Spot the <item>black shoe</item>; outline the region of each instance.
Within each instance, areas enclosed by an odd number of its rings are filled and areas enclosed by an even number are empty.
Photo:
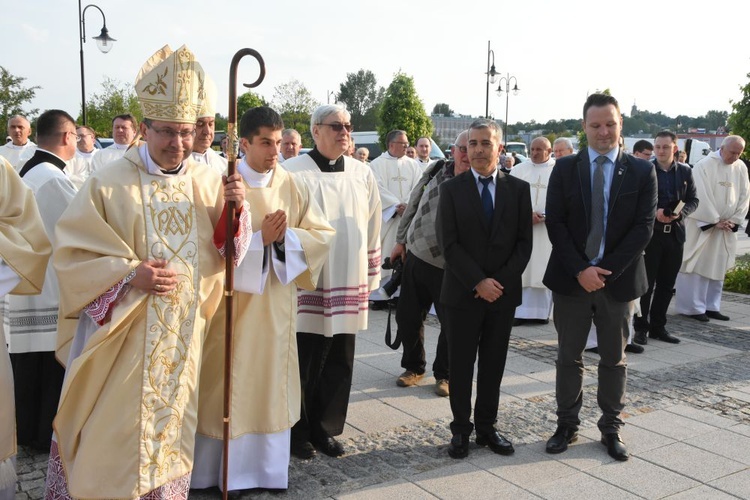
[[[536,324],[546,325],[549,324],[549,320],[547,319],[534,319],[529,321]]]
[[[705,314],[696,314],[692,315],[685,315],[688,317],[696,320],[702,322],[709,322],[709,317]]]
[[[644,331],[636,331],[633,338],[633,343],[636,344],[643,345],[647,345],[648,342],[646,334],[648,332]]]
[[[654,339],[660,340],[667,343],[676,344],[680,343],[680,339],[670,334],[663,328],[658,330],[654,330],[650,332],[649,336]]]
[[[455,459],[459,459],[466,458],[469,452],[469,436],[462,434],[454,434],[451,440],[449,445],[448,452],[449,456]]]
[[[729,317],[723,314],[718,311],[709,311],[707,310],[705,314],[708,318],[724,321],[729,321],[730,319]]]
[[[610,433],[606,434],[602,434],[601,441],[606,447],[609,455],[616,460],[621,461],[627,461],[629,458],[629,454],[627,448],[618,433]]]
[[[639,354],[644,352],[644,348],[640,345],[634,343],[632,344],[627,344],[625,348],[625,352],[636,354]]]
[[[308,441],[301,441],[291,440],[291,454],[296,457],[305,460],[313,458],[316,454],[316,451],[312,444]]]
[[[526,324],[527,320],[526,319],[514,318],[512,325],[513,326],[522,326],[522,325]]]
[[[547,441],[546,448],[546,452],[553,454],[561,453],[567,450],[569,444],[575,442],[578,438],[577,429],[570,427],[562,426],[558,426],[556,431],[552,437]]]
[[[327,455],[335,458],[344,455],[345,451],[342,444],[332,437],[328,436],[324,438],[319,440],[315,440],[314,443],[315,447],[322,452]]]
[[[490,433],[483,433],[477,432],[476,439],[476,444],[482,446],[487,446],[495,453],[503,455],[510,455],[514,453],[514,449],[512,443],[493,429]]]
[[[599,347],[593,347],[585,349],[586,352],[589,352],[597,354],[599,353],[598,348]]]

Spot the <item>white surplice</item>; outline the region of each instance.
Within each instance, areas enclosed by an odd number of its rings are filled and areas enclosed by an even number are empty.
[[[93,160],[99,149],[95,149],[87,153],[77,150],[75,156],[66,162],[65,173],[78,190],[81,187],[92,171],[93,167]]]
[[[226,174],[228,164],[227,159],[220,156],[216,151],[211,148],[209,148],[203,153],[192,152],[193,159],[200,163],[206,164],[213,168],[218,174],[222,175]]]
[[[0,156],[4,157],[13,167],[17,172],[20,171],[24,163],[32,157],[36,151],[37,145],[29,139],[25,145],[21,146],[17,146],[10,142],[0,146]]]
[[[550,290],[543,285],[543,278],[552,248],[544,222],[533,225],[533,241],[532,254],[529,262],[522,275],[522,304],[516,308],[515,317],[523,319],[548,319],[552,309],[552,295]],[[545,214],[547,187],[549,183],[549,179],[555,164],[555,159],[550,159],[546,162],[537,164],[530,161],[523,162],[512,169],[510,175],[521,179],[529,183],[531,188],[532,210],[539,214]]]
[[[94,157],[91,167],[91,172],[95,171],[112,162],[122,158],[129,147],[129,144],[121,145],[117,143],[113,143],[108,147],[100,150]]]

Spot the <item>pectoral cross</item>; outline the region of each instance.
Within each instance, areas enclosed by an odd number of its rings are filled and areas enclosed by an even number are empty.
[[[717,183],[723,187],[727,188],[726,197],[726,203],[729,204],[730,202],[731,188],[733,187],[733,183],[729,181],[721,181]]]
[[[541,189],[546,189],[547,185],[541,183],[541,176],[539,176],[537,182],[534,184],[529,185],[537,190],[536,191],[534,204],[535,208],[538,204],[538,200],[539,194]]]

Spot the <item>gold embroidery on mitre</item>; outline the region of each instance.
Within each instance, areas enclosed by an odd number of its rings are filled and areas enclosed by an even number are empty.
[[[141,475],[167,481],[173,466],[180,465],[183,414],[190,396],[191,376],[197,362],[192,353],[197,306],[198,270],[197,228],[195,224],[195,207],[193,203],[192,183],[185,176],[153,179],[142,182],[149,257],[169,260],[168,267],[176,272],[178,284],[168,296],[149,296],[148,302],[142,394],[141,423]]]
[[[142,67],[136,79],[135,87],[143,112],[144,117],[154,120],[184,123],[195,123],[199,111],[206,94],[204,82],[206,78],[200,63],[196,61],[193,53],[184,45],[174,52],[166,45],[150,57]]]

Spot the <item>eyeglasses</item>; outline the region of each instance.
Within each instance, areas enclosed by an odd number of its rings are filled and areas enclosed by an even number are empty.
[[[352,132],[353,128],[352,124],[332,123],[319,123],[316,125],[323,126],[329,126],[335,132],[341,132],[344,128],[348,132]]]
[[[461,153],[465,154],[469,151],[468,150],[467,146],[455,146]]]
[[[186,140],[192,137],[196,136],[196,129],[188,130],[183,130],[177,131],[170,128],[163,128],[159,129],[154,127],[148,127],[152,130],[161,138],[167,140],[172,140],[179,136],[180,140]]]

